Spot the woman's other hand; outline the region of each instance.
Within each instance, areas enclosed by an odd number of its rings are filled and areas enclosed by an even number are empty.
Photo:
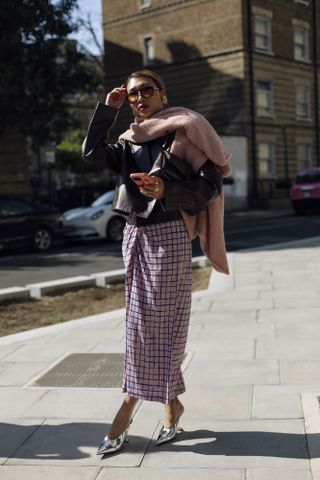
[[[127,93],[127,91],[125,85],[121,85],[121,87],[117,87],[108,93],[106,99],[105,104],[111,107],[118,109],[120,109],[123,105],[126,99]]]
[[[165,190],[165,186],[163,181],[160,177],[154,176],[151,177],[155,179],[155,181],[156,181],[154,185],[144,185],[140,188],[140,192],[145,195],[151,198],[158,200],[164,197]]]

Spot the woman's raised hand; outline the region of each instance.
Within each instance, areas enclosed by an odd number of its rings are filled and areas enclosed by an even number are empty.
[[[126,99],[127,91],[125,86],[124,84],[120,86],[122,87],[117,87],[112,90],[112,91],[108,93],[106,99],[105,104],[111,107],[118,109],[120,109],[123,105]]]

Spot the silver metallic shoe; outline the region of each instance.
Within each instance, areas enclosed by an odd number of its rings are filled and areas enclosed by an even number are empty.
[[[109,439],[107,435],[103,440],[96,453],[96,455],[105,455],[113,453],[119,451],[124,445],[128,440],[127,441],[127,436],[129,428],[127,428],[127,429],[114,439]]]
[[[178,427],[178,424],[176,424],[172,427],[166,428],[163,425],[159,433],[157,440],[155,441],[155,445],[157,445],[157,446],[170,441],[174,439],[177,435],[179,433],[183,431],[183,429]]]

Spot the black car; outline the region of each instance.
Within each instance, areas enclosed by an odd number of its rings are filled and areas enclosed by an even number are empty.
[[[56,209],[52,207],[38,204],[22,199],[9,196],[0,196],[0,249],[22,245],[30,245],[39,251],[45,251],[50,248],[55,238],[61,236],[63,231],[60,212]]]

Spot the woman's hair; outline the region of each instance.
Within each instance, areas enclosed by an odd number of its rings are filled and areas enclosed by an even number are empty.
[[[166,87],[164,82],[162,78],[156,73],[150,70],[146,69],[142,69],[134,72],[130,74],[125,83],[125,86],[127,86],[129,82],[132,78],[139,78],[143,77],[152,79],[160,90],[164,97],[166,98]]]

